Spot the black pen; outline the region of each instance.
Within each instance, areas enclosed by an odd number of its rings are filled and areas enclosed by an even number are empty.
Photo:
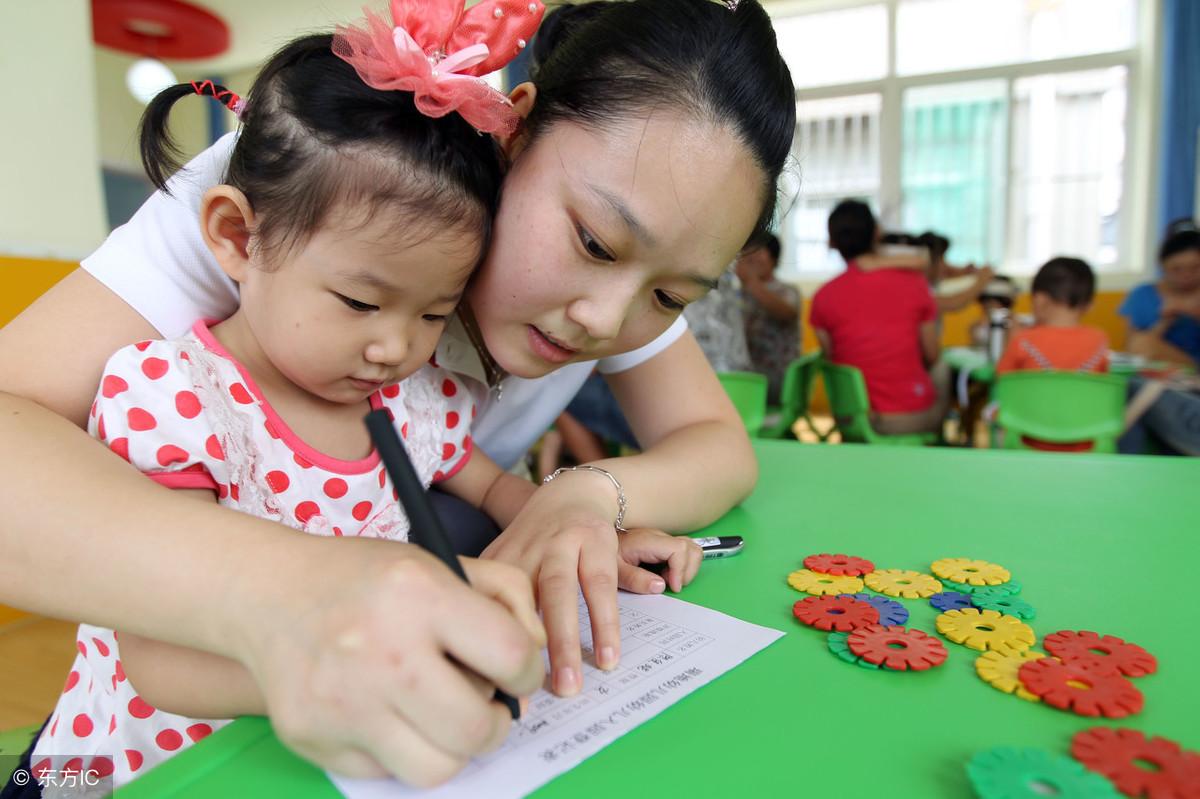
[[[469,581],[417,475],[391,419],[385,409],[371,411],[365,418],[366,426],[408,517],[410,525],[409,539],[438,558],[465,583]],[[519,703],[515,698],[497,688],[494,697],[508,708],[514,720],[520,717]]]

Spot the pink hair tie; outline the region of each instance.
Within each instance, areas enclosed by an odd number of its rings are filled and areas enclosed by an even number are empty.
[[[391,0],[393,25],[367,9],[365,28],[338,25],[333,42],[333,52],[352,66],[367,85],[379,90],[412,91],[417,109],[429,117],[440,117],[455,111],[480,132],[512,134],[520,119],[507,97],[487,84],[482,76],[503,67],[520,53],[539,25],[545,8],[539,0],[486,0],[464,11],[464,0]]]

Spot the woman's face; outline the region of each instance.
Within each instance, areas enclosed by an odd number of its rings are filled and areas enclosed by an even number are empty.
[[[765,176],[743,144],[727,128],[666,109],[641,119],[591,130],[570,122],[557,122],[531,143],[514,141],[509,152],[515,163],[506,179],[491,250],[466,293],[489,352],[502,368],[519,377],[536,378],[564,365],[631,351],[653,340],[675,320],[683,306],[702,297],[739,252],[762,210]]]
[[[1200,289],[1200,250],[1190,249],[1178,252],[1167,258],[1162,263],[1162,269],[1163,279],[1168,289],[1172,291],[1181,293],[1194,291]]]

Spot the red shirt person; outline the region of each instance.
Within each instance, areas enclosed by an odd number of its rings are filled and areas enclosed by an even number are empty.
[[[937,307],[922,273],[908,268],[859,269],[858,258],[873,258],[879,233],[873,214],[864,203],[846,199],[835,208],[829,219],[830,244],[847,260],[848,270],[822,287],[813,298],[809,319],[828,359],[858,368],[864,375],[872,413],[871,424],[877,432],[889,434],[939,430],[945,412],[947,387],[936,385],[930,369],[940,355],[937,326]]]

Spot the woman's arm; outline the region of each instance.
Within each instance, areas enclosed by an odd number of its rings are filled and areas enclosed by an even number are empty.
[[[1169,362],[1191,367],[1196,367],[1196,361],[1185,351],[1166,341],[1164,337],[1177,317],[1164,302],[1163,314],[1148,328],[1139,330],[1130,323],[1126,326],[1125,349],[1130,353],[1144,357],[1150,360]]]
[[[476,564],[472,578],[476,585],[511,598],[503,605],[465,587],[446,568],[415,548],[386,542],[318,538],[218,506],[192,502],[150,481],[82,430],[105,361],[116,349],[155,334],[135,311],[88,274],[78,271],[62,281],[0,332],[0,507],[0,600],[50,616],[79,620],[232,658],[245,665],[263,691],[276,730],[287,745],[326,768],[357,775],[393,774],[419,784],[445,778],[508,732],[507,711],[466,680],[455,661],[514,694],[527,695],[539,686],[543,675],[538,647],[539,625],[525,576],[495,564]]]
[[[628,502],[624,526],[683,531],[709,524],[747,496],[757,480],[758,466],[744,426],[690,332],[653,358],[627,371],[606,376],[644,450],[640,455],[595,462],[618,479]],[[597,663],[602,668],[616,667],[620,650],[619,619],[616,600],[618,581],[618,541],[613,526],[618,510],[617,490],[603,474],[575,470],[538,489],[515,520],[483,554],[522,567],[534,580],[547,629],[554,691],[564,695],[574,694],[582,686],[577,607],[577,597],[581,587],[589,608]]]

